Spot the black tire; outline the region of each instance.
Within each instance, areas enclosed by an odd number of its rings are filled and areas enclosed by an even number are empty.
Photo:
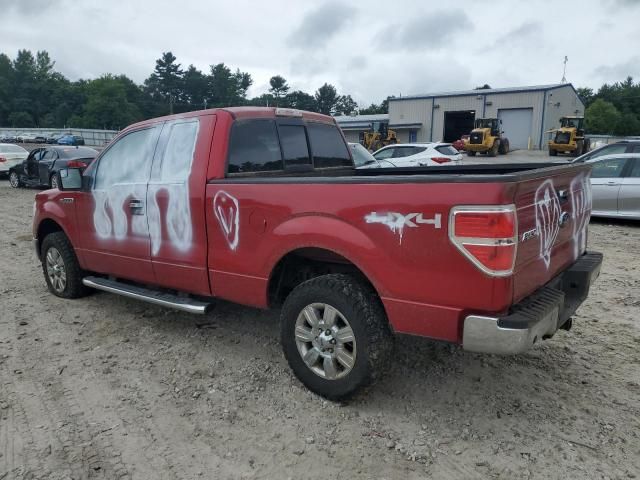
[[[329,274],[306,281],[295,288],[285,300],[281,314],[281,342],[285,357],[297,378],[310,390],[326,398],[333,400],[344,399],[352,395],[358,390],[377,381],[388,365],[393,346],[393,339],[381,301],[374,290],[363,282],[345,274]],[[334,379],[328,379],[315,372],[304,361],[296,340],[296,324],[303,311],[313,304],[324,304],[335,308],[344,318],[353,332],[353,346],[354,356],[353,367],[349,370],[336,360],[335,366],[343,367],[342,376]],[[320,360],[325,357],[317,357],[317,368],[320,368]],[[314,328],[308,328],[313,335]],[[337,356],[338,347],[334,348]],[[320,337],[316,336],[315,341]]]
[[[549,155],[552,156],[557,156],[558,154],[557,150],[555,150],[551,148],[549,148]]]
[[[43,272],[47,286],[50,292],[58,297],[70,299],[79,298],[88,294],[90,290],[82,284],[82,280],[84,273],[80,266],[72,246],[67,237],[63,232],[55,232],[46,236],[42,242],[41,251],[41,259]],[[59,284],[54,285],[50,276],[50,272],[56,275],[49,261],[49,252],[57,260],[56,251],[63,262],[65,283],[62,289]]]
[[[585,139],[583,145],[583,149],[582,154],[585,154],[589,152],[590,148],[590,141],[589,139]]]
[[[51,175],[49,181],[49,188],[56,189],[58,188],[58,179],[56,174],[55,173]]]
[[[474,151],[469,150],[468,152],[467,150],[467,155],[470,156],[475,156],[476,154],[476,152]]]
[[[500,146],[500,142],[499,140],[495,140],[492,146],[488,152],[487,152],[490,157],[495,157],[497,154],[499,150]]]
[[[507,154],[509,151],[509,143],[508,139],[504,138],[503,137],[500,141],[499,150],[499,154]]]
[[[9,176],[9,182],[11,187],[14,188],[20,188],[24,185],[23,184],[18,173],[15,171],[10,171]]]

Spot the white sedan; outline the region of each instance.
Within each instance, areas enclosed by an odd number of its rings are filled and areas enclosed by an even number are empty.
[[[440,166],[459,165],[462,163],[462,154],[455,149],[450,143],[434,142],[429,143],[393,144],[382,148],[373,153],[374,158],[380,161],[385,160],[391,162],[398,167]]]
[[[8,174],[9,169],[17,165],[23,161],[29,156],[29,152],[21,146],[12,144],[0,143],[0,174]]]

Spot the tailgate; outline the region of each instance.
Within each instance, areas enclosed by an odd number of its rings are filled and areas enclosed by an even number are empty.
[[[587,232],[591,209],[590,165],[580,164],[545,177],[524,181],[518,185],[515,202],[518,216],[518,247],[514,275],[514,302],[518,302],[525,297],[548,282],[575,261],[586,250]]]

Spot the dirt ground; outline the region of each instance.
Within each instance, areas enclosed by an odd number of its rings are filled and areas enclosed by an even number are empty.
[[[0,179],[0,243],[3,253],[0,275],[0,479],[321,479],[414,479],[425,478],[450,479],[619,479],[640,477],[640,223],[597,221],[590,228],[590,248],[605,252],[604,269],[587,302],[581,307],[571,332],[561,332],[525,355],[507,358],[466,353],[458,347],[415,338],[398,338],[396,358],[386,379],[346,404],[330,403],[309,392],[291,375],[278,344],[278,312],[263,312],[222,302],[206,317],[190,316],[101,292],[72,302],[49,295],[30,242],[33,190],[14,190]]]

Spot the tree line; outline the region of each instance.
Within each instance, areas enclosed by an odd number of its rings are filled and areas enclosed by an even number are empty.
[[[83,128],[120,129],[134,122],[163,115],[216,107],[245,105],[290,107],[333,115],[348,115],[355,111],[362,113],[387,113],[388,102],[361,109],[350,95],[341,95],[333,85],[325,83],[312,94],[299,90],[292,90],[286,79],[279,75],[272,76],[268,93],[249,99],[246,92],[253,83],[251,75],[238,69],[234,71],[223,63],[210,65],[209,70],[204,72],[191,65],[184,69],[171,52],[164,52],[156,62],[154,70],[141,86],[125,75],[107,74],[95,79],[71,81],[55,70],[55,63],[46,51],[39,51],[34,55],[30,50],[20,50],[14,59],[0,52],[0,126],[56,128],[66,127]]]
[[[634,83],[633,78],[629,76],[625,81],[612,84],[605,84],[596,92],[590,88],[578,88],[577,92],[585,106],[585,115],[586,129],[587,133],[623,136],[635,136],[640,135],[640,83]]]
[[[193,65],[183,68],[171,51],[165,52],[156,61],[154,69],[141,86],[125,75],[107,74],[95,79],[71,81],[55,70],[55,63],[46,51],[39,51],[34,55],[30,50],[20,50],[14,59],[0,52],[0,126],[17,127],[119,129],[137,121],[164,115],[208,108],[241,105],[289,107],[333,115],[388,113],[388,100],[361,108],[349,94],[339,94],[335,86],[325,83],[312,94],[299,90],[292,90],[286,79],[279,75],[271,76],[269,92],[249,99],[247,93],[254,80],[251,75],[238,69],[234,71],[224,63],[212,64],[204,73]],[[590,88],[577,88],[578,94],[585,105],[586,128],[589,133],[620,135],[640,135],[640,85],[629,76],[625,81],[604,85],[596,92]],[[491,88],[487,83],[477,89]]]

